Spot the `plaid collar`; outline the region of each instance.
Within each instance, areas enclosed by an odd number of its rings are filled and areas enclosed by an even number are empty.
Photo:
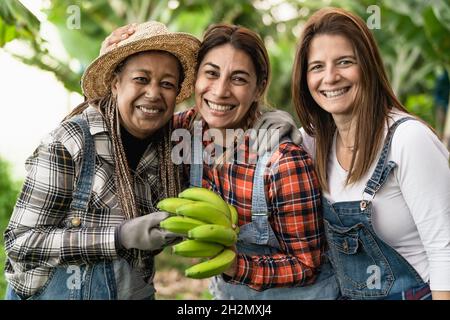
[[[85,117],[89,124],[91,135],[94,136],[99,133],[108,132],[108,129],[105,121],[102,114],[100,112],[95,106],[91,105],[89,105],[89,106],[83,113]]]

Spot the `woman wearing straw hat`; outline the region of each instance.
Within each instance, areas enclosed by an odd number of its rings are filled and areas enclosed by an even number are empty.
[[[240,233],[236,247],[237,257],[233,266],[222,275],[213,278],[210,289],[215,299],[278,299],[282,300],[301,299],[336,299],[339,294],[338,286],[330,265],[324,257],[325,241],[321,214],[320,193],[311,160],[298,141],[280,141],[267,149],[259,147],[255,150],[251,136],[252,129],[265,127],[262,102],[270,80],[270,64],[266,48],[260,36],[251,30],[240,26],[224,24],[210,26],[205,33],[199,50],[195,88],[195,107],[175,115],[174,127],[188,128],[193,131],[195,141],[199,132],[200,140],[209,133],[214,134],[214,143],[192,143],[194,157],[190,169],[190,184],[212,189],[238,210]],[[126,27],[114,32],[105,42],[106,46],[128,35]],[[238,134],[229,139],[227,134],[231,131]],[[211,146],[222,154],[209,152]],[[205,153],[212,156],[202,162]],[[202,145],[207,145],[204,154]]]
[[[154,298],[153,277],[154,273],[153,258],[164,246],[172,244],[178,240],[177,235],[160,230],[157,226],[168,214],[155,211],[155,205],[161,197],[176,196],[179,190],[178,170],[170,160],[171,118],[176,104],[191,95],[194,75],[195,59],[200,42],[190,34],[169,32],[162,23],[148,22],[136,26],[134,34],[114,48],[99,56],[87,69],[82,78],[82,87],[87,100],[75,109],[40,145],[26,163],[28,172],[24,185],[5,233],[6,260],[6,277],[8,281],[7,299],[148,299]]]

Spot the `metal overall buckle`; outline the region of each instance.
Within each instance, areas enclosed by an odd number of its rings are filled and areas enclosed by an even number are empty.
[[[375,192],[372,196],[371,194],[369,199],[365,199],[365,196],[363,196],[367,193],[363,191],[362,198],[362,200],[360,202],[360,209],[361,211],[365,211],[368,206],[370,202],[372,202],[375,196]]]

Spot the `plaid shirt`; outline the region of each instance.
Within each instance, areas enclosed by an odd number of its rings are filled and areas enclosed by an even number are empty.
[[[22,296],[31,296],[46,283],[54,267],[95,263],[100,261],[117,259],[121,256],[132,263],[136,263],[137,250],[122,250],[118,251],[115,246],[115,228],[124,220],[124,216],[118,204],[114,180],[114,163],[111,140],[102,116],[92,105],[84,111],[82,116],[87,120],[97,153],[92,191],[89,203],[89,209],[83,218],[80,213],[70,211],[72,196],[77,180],[83,155],[83,137],[81,129],[72,123],[64,122],[44,139],[26,163],[27,175],[5,234],[5,246],[8,257],[5,268],[6,277],[14,290]],[[156,150],[150,146],[144,154],[134,175],[137,205],[142,215],[154,211],[154,204],[159,197],[156,193],[159,188],[158,159]],[[153,274],[153,257],[147,252],[142,252],[144,267],[139,270],[144,278],[151,282]],[[81,218],[81,226],[73,223],[77,218]]]
[[[315,280],[317,269],[320,265],[325,242],[322,222],[320,193],[318,181],[313,169],[312,161],[302,147],[288,142],[280,145],[278,150],[274,152],[268,165],[270,174],[266,174],[264,178],[265,189],[268,209],[270,213],[269,222],[281,247],[280,254],[251,256],[238,253],[237,260],[237,274],[229,281],[233,283],[245,284],[256,290],[262,290],[274,287],[289,287],[310,284]],[[239,226],[252,222],[251,216],[253,181],[256,164],[226,163],[220,168],[203,165],[203,187],[211,189],[217,192],[229,203],[236,207],[239,214]],[[195,118],[196,112],[192,109],[175,115],[174,128],[189,128],[191,121]],[[249,156],[248,143],[239,145]],[[202,128],[207,129],[205,122]]]

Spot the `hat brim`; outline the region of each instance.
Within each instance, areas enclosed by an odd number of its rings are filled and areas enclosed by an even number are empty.
[[[137,40],[121,45],[102,55],[92,62],[85,71],[82,77],[81,82],[83,93],[88,99],[96,99],[106,96],[110,90],[111,84],[113,77],[113,73],[119,63],[129,56],[139,52],[155,50],[169,52],[179,59],[184,72],[184,79],[179,93],[176,99],[176,103],[179,103],[190,97],[193,91],[197,53],[201,42],[196,38],[188,34],[182,33],[169,33],[171,34],[157,35],[147,38]]]

